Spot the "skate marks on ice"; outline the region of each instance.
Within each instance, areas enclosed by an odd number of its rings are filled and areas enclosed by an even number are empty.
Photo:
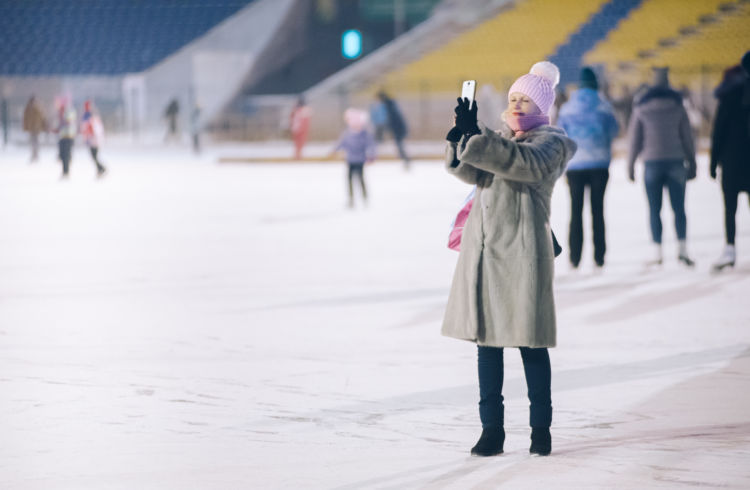
[[[747,466],[747,457],[750,450],[750,395],[745,388],[750,382],[750,350],[746,348],[721,369],[694,377],[668,387],[628,410],[626,423],[619,425],[611,436],[604,438],[591,437],[558,446],[557,454],[563,457],[574,457],[578,461],[600,460],[600,464],[610,464],[618,461],[627,463],[631,485],[635,488],[635,481],[643,480],[643,488],[659,483],[669,486],[679,486],[746,488],[750,487],[750,471]]]
[[[271,420],[258,420],[252,424],[262,426],[268,429],[289,423],[310,423],[314,425],[336,427],[352,436],[364,429],[379,428],[383,430],[396,430],[388,427],[403,427],[409,424],[391,422],[395,419],[411,419],[410,424],[417,423],[427,413],[436,410],[440,411],[439,416],[445,418],[445,407],[454,407],[457,414],[476,401],[476,386],[474,384],[413,393],[376,400],[365,400],[310,412],[290,411],[284,416],[273,416]],[[614,385],[683,373],[687,371],[704,369],[708,366],[729,360],[750,358],[750,346],[731,346],[694,352],[687,352],[633,363],[591,366],[586,368],[562,370],[555,372],[554,389],[556,393],[580,390],[588,390],[607,385]],[[507,403],[524,395],[525,381],[520,377],[511,377],[504,382],[504,392]],[[612,419],[591,424],[587,423],[585,427],[598,429],[611,428],[623,422]],[[432,437],[421,437],[427,442],[454,443],[438,440]],[[619,401],[622,406],[628,406],[628,399],[624,397]],[[450,424],[464,425],[464,420],[454,420]],[[414,438],[415,434],[402,434]],[[359,437],[370,438],[365,433]],[[649,418],[645,415],[634,419]],[[631,413],[627,419],[635,417]],[[435,435],[431,430],[428,434]]]
[[[571,309],[582,310],[585,323],[595,325],[604,323],[627,322],[643,316],[705,300],[715,295],[720,295],[725,291],[737,287],[736,283],[746,280],[750,271],[750,267],[746,270],[727,271],[717,274],[705,274],[687,269],[664,270],[652,269],[647,273],[622,275],[615,273],[587,276],[579,276],[572,280],[557,282],[555,289],[558,311],[564,311]]]
[[[529,457],[523,444],[527,442],[526,431],[509,431],[504,455],[488,458],[461,457],[441,465],[418,466],[409,471],[402,471],[349,483],[335,488],[341,490],[366,488],[393,489],[403,488],[448,489],[534,488],[544,486],[554,480],[556,488],[672,488],[676,486],[742,488],[750,487],[750,473],[745,466],[750,448],[750,394],[737,388],[750,383],[750,347],[739,352],[735,349],[716,349],[692,356],[707,362],[718,359],[731,352],[737,353],[726,367],[674,384],[633,406],[623,403],[625,410],[598,417],[601,423],[581,425],[562,424],[554,429],[553,454],[547,458]],[[677,359],[666,359],[665,364],[674,367]]]
[[[245,311],[281,310],[295,308],[305,308],[309,307],[322,308],[359,305],[406,302],[427,299],[433,299],[436,297],[443,297],[447,298],[448,293],[448,289],[444,287],[438,288],[430,288],[377,292],[353,295],[304,299],[292,302],[272,304],[253,307],[245,310],[231,310],[235,313]]]

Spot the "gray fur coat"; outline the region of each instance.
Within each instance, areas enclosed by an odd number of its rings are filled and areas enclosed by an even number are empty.
[[[448,171],[466,183],[478,185],[474,202],[463,231],[460,253],[455,271],[442,328],[443,335],[496,347],[553,347],[556,343],[556,322],[553,292],[554,262],[553,247],[549,222],[551,197],[555,182],[565,171],[566,165],[575,152],[577,146],[560,128],[544,125],[529,131],[514,139],[506,126],[499,134],[480,125],[482,133],[447,146],[446,161]]]

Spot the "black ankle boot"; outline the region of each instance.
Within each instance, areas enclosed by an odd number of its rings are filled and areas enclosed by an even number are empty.
[[[503,447],[505,436],[504,428],[485,428],[475,446],[471,450],[471,455],[484,456],[491,456],[503,453]]]
[[[531,444],[529,450],[531,454],[537,454],[543,456],[549,455],[551,451],[551,436],[549,428],[532,428],[531,437]]]

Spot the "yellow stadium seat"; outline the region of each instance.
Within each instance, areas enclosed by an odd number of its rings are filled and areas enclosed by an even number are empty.
[[[515,78],[527,72],[533,63],[545,59],[554,53],[558,45],[564,43],[592,14],[596,13],[607,0],[528,0],[517,2],[514,6],[443,46],[402,68],[386,74],[365,92],[371,92],[382,86],[401,93],[422,91],[441,92],[456,91],[460,86],[461,80],[468,78],[476,79],[480,83],[491,83],[501,90],[506,90]]]

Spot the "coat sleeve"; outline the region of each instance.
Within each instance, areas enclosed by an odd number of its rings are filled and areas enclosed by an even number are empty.
[[[563,139],[554,135],[541,135],[528,142],[515,142],[483,127],[480,135],[473,136],[458,156],[461,162],[472,166],[478,169],[509,180],[528,183],[540,182],[554,176],[555,178],[561,174],[564,168],[567,150]]]
[[[614,140],[619,132],[619,124],[612,110],[605,112],[605,117],[606,125],[610,142]]]
[[[332,149],[332,153],[334,153],[344,148],[344,145],[346,133],[342,133]]]
[[[716,114],[712,131],[710,157],[710,170],[713,175],[715,173],[717,168],[720,164],[719,156],[721,155],[723,142],[726,131],[726,126],[728,122],[728,105],[725,101],[720,99]]]
[[[376,143],[374,137],[368,130],[367,134],[366,145],[366,158],[372,161],[376,158]]]
[[[638,111],[633,111],[628,130],[629,149],[628,158],[628,168],[631,174],[632,175],[636,160],[643,148],[643,128]]]
[[[567,133],[565,134],[570,134],[570,129],[568,120],[568,116],[565,114],[560,114],[557,119],[557,123],[556,125],[561,128]]]
[[[450,142],[446,149],[446,169],[460,180],[471,185],[477,185],[485,173],[473,166],[463,161],[459,161],[457,157],[458,149],[458,143]]]
[[[685,154],[685,158],[688,162],[689,168],[694,170],[696,167],[695,149],[692,135],[692,131],[687,113],[683,106],[681,109],[681,115],[679,125],[680,140]]]

